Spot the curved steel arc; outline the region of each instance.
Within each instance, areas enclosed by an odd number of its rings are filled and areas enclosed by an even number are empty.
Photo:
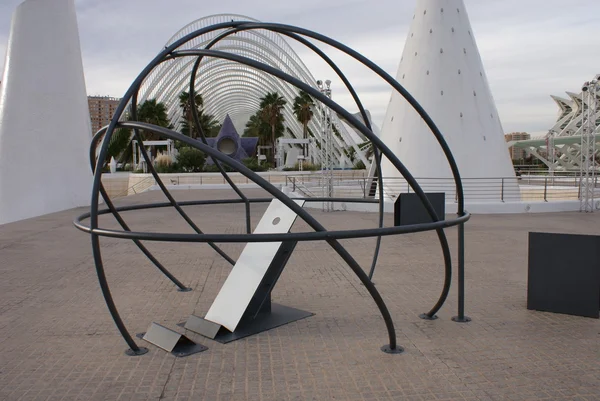
[[[138,76],[125,94],[115,113],[108,127],[106,136],[103,142],[98,156],[98,160],[106,160],[109,140],[127,104],[145,78],[163,59],[180,46],[196,37],[212,31],[240,26],[248,23],[240,21],[217,24],[195,31],[181,38],[168,46],[151,61]],[[323,36],[310,31],[279,24],[254,24],[259,28],[274,27],[285,29],[324,41],[351,55],[369,67],[385,79],[411,103],[415,109],[424,119],[440,143],[449,160],[455,179],[460,177],[453,159],[443,138],[429,117],[404,88],[378,67],[371,62],[352,50],[341,44]],[[98,207],[101,172],[97,169],[94,174],[92,193],[90,217],[90,225],[93,251],[100,283],[109,309],[122,335],[134,351],[140,351],[123,325],[117,313],[109,291],[105,291],[107,287],[100,256],[98,236],[93,231],[98,225]],[[390,345],[395,348],[395,333],[390,333],[388,321],[391,319],[383,301],[375,289],[371,290],[372,284],[366,276],[366,286],[373,297],[373,290],[379,298],[380,302],[374,297],[381,311],[381,305],[385,309],[384,318],[388,327],[388,333],[393,335],[393,345],[390,339]],[[354,260],[346,253],[344,248],[332,240],[328,242],[349,264],[354,271],[356,267]],[[464,202],[461,181],[457,181],[457,191],[459,195],[459,215],[464,213]],[[436,222],[437,218],[430,204],[422,192],[413,187]],[[382,142],[371,134],[363,132],[375,145],[382,146]],[[392,155],[385,154],[398,169],[399,160]],[[405,169],[399,168],[400,171],[407,180],[414,179]],[[354,272],[362,279],[363,270],[358,267],[361,272]],[[382,149],[384,153],[391,153],[384,145]],[[303,88],[293,82],[287,81],[298,87]],[[347,121],[353,120],[352,116],[348,116]],[[357,127],[356,122],[354,126],[360,130],[360,123]],[[327,103],[327,99],[321,99],[322,102]],[[315,97],[319,98],[318,94],[312,93]],[[292,211],[296,205],[291,205]],[[311,88],[307,88],[309,94]],[[330,105],[331,109],[336,109]]]
[[[334,47],[352,57],[370,69],[382,78],[396,90],[399,94],[403,96],[422,118],[434,135],[442,148],[451,169],[457,189],[458,199],[458,214],[461,215],[464,211],[464,194],[459,172],[458,167],[448,145],[443,136],[429,115],[410,93],[399,83],[381,68],[368,59],[349,47],[337,41],[319,33],[306,29],[284,24],[270,23],[250,22],[243,24],[248,29],[278,29],[303,35],[320,41]],[[375,138],[380,148],[383,143],[379,138]],[[394,160],[388,157],[389,160],[394,164]],[[238,25],[232,23],[232,27],[237,27]]]
[[[344,117],[347,121],[378,146],[404,177],[423,203],[433,221],[438,221],[440,220],[428,199],[420,186],[412,175],[398,158],[385,146],[381,140],[372,133],[367,127],[341,106],[307,84],[283,72],[265,64],[242,56],[214,50],[207,50],[198,49],[194,50],[185,50],[170,53],[172,57],[179,57],[203,55],[211,57],[223,58],[245,64],[263,71],[275,76],[303,90],[319,100],[333,110]],[[438,301],[427,315],[431,317],[439,310],[447,298],[449,292],[451,280],[451,257],[448,242],[443,230],[439,229],[436,231],[441,244],[445,266],[445,278],[442,293]]]
[[[200,134],[203,143],[208,146],[208,143],[204,132],[201,125],[195,102],[195,82],[196,72],[203,57],[200,56],[195,63],[190,76],[189,93],[189,97],[194,123]],[[249,235],[251,232],[250,205],[247,197],[242,192],[234,183],[224,169],[219,161],[212,156],[210,156],[220,173],[230,186],[245,203],[245,212],[246,230]]]
[[[138,130],[134,128],[134,136],[141,146],[139,146],[140,152],[146,163],[147,167],[150,171],[153,177],[163,193],[172,205],[193,230],[199,234],[203,234],[202,230],[198,227],[182,208],[167,189],[156,170],[143,144],[143,139]],[[216,251],[223,258],[232,265],[235,265],[235,261],[216,245],[212,242],[208,242],[208,245]],[[137,118],[137,91],[132,98],[131,105],[131,116],[135,121]]]
[[[177,132],[161,127],[139,122],[122,122],[117,125],[126,128],[140,129],[163,135],[169,138],[183,142],[204,152],[211,155],[240,173],[249,178],[284,204],[295,213],[316,231],[323,232],[327,230],[312,216],[296,203],[286,196],[274,186],[259,175],[252,171],[242,164],[219,152],[199,141],[194,140]],[[368,291],[378,307],[386,325],[389,339],[389,344],[392,349],[397,349],[396,335],[392,319],[388,309],[380,294],[363,270],[353,258],[337,240],[325,237],[328,243],[349,266],[358,277]],[[91,225],[92,236],[97,237],[93,231],[97,229],[97,225],[93,227]],[[96,216],[90,215],[97,221],[97,210],[95,210]]]
[[[179,46],[196,37],[215,30],[229,28],[232,23],[225,23],[213,25],[204,29],[201,29],[183,37],[161,51],[142,71],[134,81],[125,94],[116,109],[112,119],[109,124],[103,141],[96,159],[102,162],[106,160],[110,139],[119,120],[131,98],[138,91],[140,86],[144,79],[168,54]],[[110,313],[121,335],[129,346],[133,353],[142,353],[143,351],[135,342],[127,330],[116,308],[107,282],[100,250],[99,237],[92,232],[91,237],[92,251],[98,277],[102,293]],[[98,211],[102,169],[96,169],[94,173],[94,177],[92,185],[92,190],[90,210],[90,226],[93,230],[98,227]]]
[[[372,127],[362,103],[354,88],[340,68],[320,49],[312,43],[301,36],[294,33],[283,30],[274,30],[273,31],[291,38],[297,41],[310,49],[314,52],[329,65],[343,82],[354,100],[368,129],[372,131]],[[248,30],[244,25],[224,32],[216,37],[204,47],[209,50],[219,42],[224,39],[238,32]],[[378,258],[381,242],[381,238],[379,235],[376,240],[376,245],[369,274],[369,279],[372,279]],[[381,158],[377,149],[374,149],[374,154],[377,170],[379,188],[383,188],[383,182],[381,168]],[[379,190],[379,228],[383,228],[384,214],[384,207],[383,190]],[[192,70],[190,84],[191,88],[195,81],[196,74],[203,56],[199,56]]]
[[[192,234],[176,233],[121,231],[99,228],[93,229],[81,222],[89,217],[89,213],[85,213],[74,220],[75,227],[83,232],[119,239],[135,239],[160,242],[166,241],[171,242],[204,243],[210,241],[226,243],[276,242],[287,241],[309,242],[314,241],[366,238],[377,236],[388,236],[430,231],[439,228],[447,228],[463,224],[470,219],[471,214],[467,213],[463,216],[452,220],[445,220],[422,224],[353,230],[304,232],[281,234]],[[159,206],[152,204],[136,206],[135,210],[143,210],[171,206],[167,204]],[[110,210],[104,209],[101,214],[109,214]],[[127,208],[116,208],[120,211],[127,211]]]
[[[422,107],[407,90],[388,74],[375,64],[352,49],[330,38],[312,31],[283,24],[261,23],[248,23],[236,29],[276,29],[282,31],[298,33],[320,41],[332,46],[356,59],[376,73],[385,80],[408,101],[426,123],[440,144],[450,166],[455,182],[458,199],[458,208],[457,215],[461,217],[464,213],[464,194],[459,171],[453,156],[443,136],[431,118]],[[439,300],[426,315],[432,318],[443,305],[449,293],[452,273],[451,258],[448,242],[444,232],[437,229],[438,236],[442,249],[445,267],[445,274],[444,285]],[[433,220],[438,221],[436,214],[424,193],[415,190]],[[399,162],[398,158],[391,158],[386,154],[388,158],[408,181],[407,177],[395,161]],[[379,172],[378,176],[381,177],[380,161],[376,154],[378,148],[374,146],[374,154]],[[380,196],[382,196],[383,189],[382,180],[379,180],[380,188]],[[375,259],[370,274],[372,276]],[[383,219],[381,214],[380,219],[381,225]],[[373,142],[374,139],[365,134]],[[377,247],[381,244],[378,240]]]

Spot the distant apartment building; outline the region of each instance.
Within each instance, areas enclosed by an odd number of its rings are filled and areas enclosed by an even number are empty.
[[[88,103],[92,129],[92,133],[94,134],[101,128],[109,124],[110,121],[121,99],[120,98],[93,96],[88,96]]]
[[[506,142],[522,140],[530,140],[530,134],[523,132],[515,132],[513,133],[505,134],[505,138]],[[508,148],[512,160],[518,160],[525,159],[527,155],[524,149],[511,147]]]

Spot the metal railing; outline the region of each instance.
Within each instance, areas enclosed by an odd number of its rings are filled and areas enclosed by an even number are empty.
[[[466,200],[473,202],[499,202],[579,200],[581,194],[581,178],[573,173],[560,176],[546,176],[530,175],[518,177],[480,178],[462,178]],[[370,187],[373,177],[358,177],[350,178],[339,176],[334,178],[333,196],[341,198],[370,198]],[[315,174],[298,176],[291,175],[286,177],[287,185],[295,192],[300,192],[309,197],[323,197],[327,195],[324,191],[324,178],[319,173]],[[446,199],[453,199],[457,203],[457,196],[453,178],[416,178],[425,192],[446,192]],[[390,177],[383,177],[384,192],[387,198],[395,198],[400,193],[409,193],[414,192],[404,178]],[[600,195],[600,187],[597,181],[595,187]]]

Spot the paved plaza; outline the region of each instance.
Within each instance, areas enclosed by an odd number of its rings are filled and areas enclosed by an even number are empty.
[[[86,210],[82,208],[0,226],[0,400],[223,400],[600,400],[600,320],[526,310],[528,231],[544,231],[598,234],[600,214],[571,213],[473,216],[466,226],[467,313],[474,321],[457,325],[449,319],[456,314],[456,273],[449,299],[434,322],[421,320],[418,315],[429,310],[438,299],[443,283],[442,254],[434,232],[384,238],[374,281],[391,311],[400,345],[407,349],[403,355],[388,355],[379,350],[387,341],[385,325],[372,299],[346,264],[324,243],[308,242],[299,244],[273,293],[273,301],[316,313],[312,317],[225,345],[188,332],[188,337],[209,347],[208,351],[180,359],[139,339],[137,343],[150,349],[146,355],[131,358],[123,353],[127,347],[110,317],[100,291],[91,254],[90,236],[73,228],[72,219]],[[101,244],[108,280],[121,316],[132,334],[144,332],[152,320],[183,333],[178,324],[192,314],[204,316],[232,267],[205,244],[146,243],[159,260],[194,291],[182,294],[128,241],[103,238]],[[243,205],[186,207],[191,216],[205,232],[243,233]],[[172,208],[130,212],[123,214],[133,231],[193,232]],[[329,230],[376,227],[377,214],[352,212],[325,212],[309,209]],[[374,238],[341,241],[365,269],[369,268],[375,242]],[[173,191],[179,200],[233,198],[231,190]],[[165,200],[160,192],[152,192],[117,200],[119,205]],[[224,244],[222,249],[237,258],[244,244]],[[252,205],[252,221],[256,225],[267,204]],[[456,228],[446,230],[456,260]],[[112,217],[102,216],[100,226],[118,228]],[[308,225],[298,220],[292,231],[309,231]],[[249,196],[265,196],[260,190],[247,190]],[[386,226],[392,225],[392,215],[386,215]]]

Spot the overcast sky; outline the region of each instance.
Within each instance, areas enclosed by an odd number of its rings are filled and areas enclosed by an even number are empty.
[[[296,25],[315,30],[339,40],[365,55],[395,76],[416,1],[412,0],[221,0],[217,1],[177,0],[76,0],[88,94],[121,97],[133,79],[179,29],[193,20],[209,15],[223,13],[243,14],[260,20]],[[547,131],[555,121],[557,109],[549,94],[564,95],[565,91],[579,92],[582,83],[600,72],[600,0],[465,0],[471,22],[505,132],[520,131],[538,133]],[[391,91],[375,77],[369,77],[360,67],[350,67],[348,74],[379,126],[383,118]],[[0,0],[0,73],[3,68],[12,12],[21,0]],[[325,79],[333,75],[303,52],[299,53],[315,77]],[[337,98],[343,105],[346,100]]]

